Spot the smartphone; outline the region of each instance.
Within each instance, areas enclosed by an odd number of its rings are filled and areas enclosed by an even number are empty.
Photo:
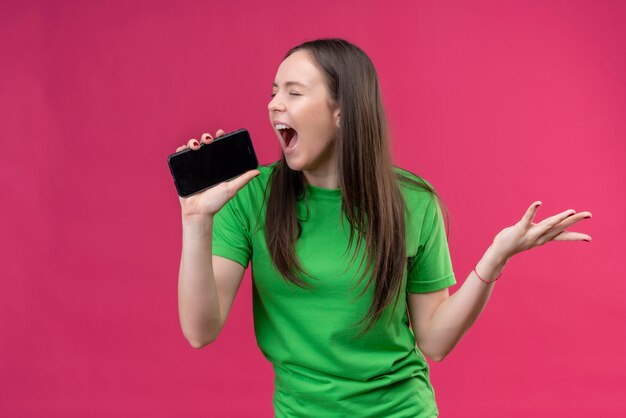
[[[214,139],[213,143],[207,144],[201,143],[200,149],[195,151],[189,148],[175,153],[168,157],[168,163],[179,196],[186,197],[202,191],[258,167],[258,163],[248,131],[243,128]]]

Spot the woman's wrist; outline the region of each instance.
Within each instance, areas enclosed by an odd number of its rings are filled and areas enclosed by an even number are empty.
[[[498,249],[493,243],[487,250],[485,254],[492,261],[498,265],[504,266],[508,261],[511,257]]]
[[[204,233],[208,232],[212,230],[213,222],[213,215],[204,214],[202,215],[182,215],[182,222],[183,232],[192,233],[192,232],[196,234],[200,233]]]
[[[500,252],[497,248],[492,245],[487,250],[476,266],[475,270],[481,280],[486,281],[495,281],[500,275],[509,258]]]

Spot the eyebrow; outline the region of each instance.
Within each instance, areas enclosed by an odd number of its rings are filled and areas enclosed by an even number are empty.
[[[288,87],[292,85],[297,85],[302,87],[306,87],[307,86],[302,83],[297,81],[288,81],[284,84],[287,88]],[[278,87],[278,85],[275,81],[273,84],[273,87]]]

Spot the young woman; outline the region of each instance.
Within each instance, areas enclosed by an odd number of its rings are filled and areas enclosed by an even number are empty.
[[[481,312],[503,267],[513,255],[553,240],[590,241],[589,235],[565,230],[591,213],[568,210],[534,224],[533,220],[541,202],[533,203],[518,223],[501,231],[455,294],[449,296],[448,287],[455,283],[438,196],[426,180],[391,165],[386,124],[376,72],[371,61],[361,49],[341,39],[323,39],[304,43],[290,50],[278,68],[268,109],[270,122],[282,147],[282,160],[180,201],[182,210],[183,242],[179,279],[179,312],[183,333],[193,347],[200,348],[214,341],[225,322],[248,263],[252,263],[254,324],[258,345],[275,370],[274,410],[277,417],[432,417],[438,414],[425,356],[440,362],[456,345]],[[201,147],[196,138],[180,149]],[[209,144],[213,138],[205,132],[200,141]]]

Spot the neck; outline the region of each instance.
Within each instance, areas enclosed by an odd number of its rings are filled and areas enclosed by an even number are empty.
[[[339,181],[337,155],[335,149],[336,143],[333,143],[325,149],[324,155],[320,158],[318,163],[308,169],[301,170],[306,182],[311,185],[317,187],[329,189],[339,189]]]
[[[335,189],[339,188],[339,183],[338,176],[336,171],[318,172],[307,171],[303,171],[303,174],[307,183],[313,186],[318,187],[329,189]]]

